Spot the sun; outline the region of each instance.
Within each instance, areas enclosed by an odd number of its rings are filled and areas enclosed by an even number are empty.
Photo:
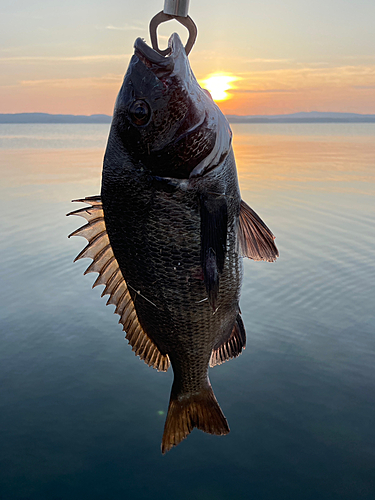
[[[232,88],[234,88],[229,84],[239,79],[232,75],[225,74],[221,74],[217,73],[210,76],[206,79],[201,81],[201,86],[209,91],[214,101],[221,101],[226,100],[230,98],[230,95],[226,92]]]

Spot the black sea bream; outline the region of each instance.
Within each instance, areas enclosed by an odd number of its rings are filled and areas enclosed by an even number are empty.
[[[128,340],[136,354],[150,366],[164,372],[172,364],[174,379],[162,442],[163,453],[179,443],[196,427],[208,433],[221,435],[229,433],[229,427],[213,393],[208,376],[208,369],[240,354],[245,345],[245,331],[239,307],[242,272],[242,255],[258,260],[274,261],[278,255],[272,233],[256,214],[241,200],[231,140],[232,134],[227,121],[208,93],[199,86],[192,72],[183,46],[177,34],[173,34],[169,41],[170,55],[163,57],[138,38],[135,43],[135,50],[116,102],[103,168],[101,196],[82,199],[91,206],[72,212],[85,218],[89,223],[72,234],[87,237],[89,244],[76,258],[91,257],[93,261],[86,272],[99,272],[95,285],[106,285],[102,295],[110,294],[108,303],[115,305]]]

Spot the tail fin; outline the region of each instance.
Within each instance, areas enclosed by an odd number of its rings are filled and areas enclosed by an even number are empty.
[[[211,434],[222,435],[228,434],[230,430],[226,419],[221,410],[210,385],[196,393],[188,395],[183,395],[175,396],[172,389],[168,412],[165,424],[161,448],[163,454],[170,450],[173,446],[177,446],[181,441],[187,437],[194,427]]]

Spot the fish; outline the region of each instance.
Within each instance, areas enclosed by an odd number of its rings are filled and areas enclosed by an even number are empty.
[[[246,334],[239,304],[243,270],[243,257],[272,262],[279,256],[273,234],[263,221],[241,198],[232,144],[232,133],[228,122],[208,92],[200,87],[192,71],[183,44],[175,32],[168,41],[170,52],[166,57],[149,47],[141,37],[135,41],[134,52],[116,101],[103,164],[101,194],[76,200],[90,205],[67,214],[84,217],[87,223],[69,236],[84,236],[89,242],[74,260],[90,257],[92,262],[84,274],[95,272],[99,274],[93,286],[104,285],[102,296],[109,295],[107,304],[113,304],[128,341],[136,355],[148,365],[163,373],[172,365],[174,376],[161,446],[163,455],[186,438],[195,427],[207,433],[221,435],[229,434],[229,426],[213,392],[208,375],[209,369],[241,354],[246,345]]]

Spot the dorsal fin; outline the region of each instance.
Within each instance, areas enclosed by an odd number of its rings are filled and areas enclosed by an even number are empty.
[[[244,257],[248,257],[257,261],[262,261],[274,262],[279,255],[278,250],[274,242],[275,237],[270,230],[257,214],[241,199],[240,215],[239,218],[239,230],[238,234],[239,238],[240,251]]]
[[[133,302],[126,283],[113,252],[106,229],[102,204],[100,195],[72,201],[88,203],[90,207],[79,209],[66,215],[77,215],[85,218],[88,223],[72,233],[68,236],[84,236],[88,241],[88,245],[80,252],[75,261],[89,256],[93,261],[83,274],[95,272],[100,273],[92,286],[105,285],[102,295],[110,295],[107,304],[113,304],[117,307],[114,312],[120,316],[119,323],[123,324],[123,329],[126,333],[126,338],[137,356],[144,360],[146,364],[160,371],[167,371],[170,363],[168,355],[163,355],[144,331],[139,322]]]
[[[240,313],[238,313],[235,323],[229,338],[227,338],[214,348],[211,354],[210,363],[210,367],[216,366],[221,364],[228,360],[236,357],[240,355],[242,351],[246,346],[246,334],[243,322]]]

